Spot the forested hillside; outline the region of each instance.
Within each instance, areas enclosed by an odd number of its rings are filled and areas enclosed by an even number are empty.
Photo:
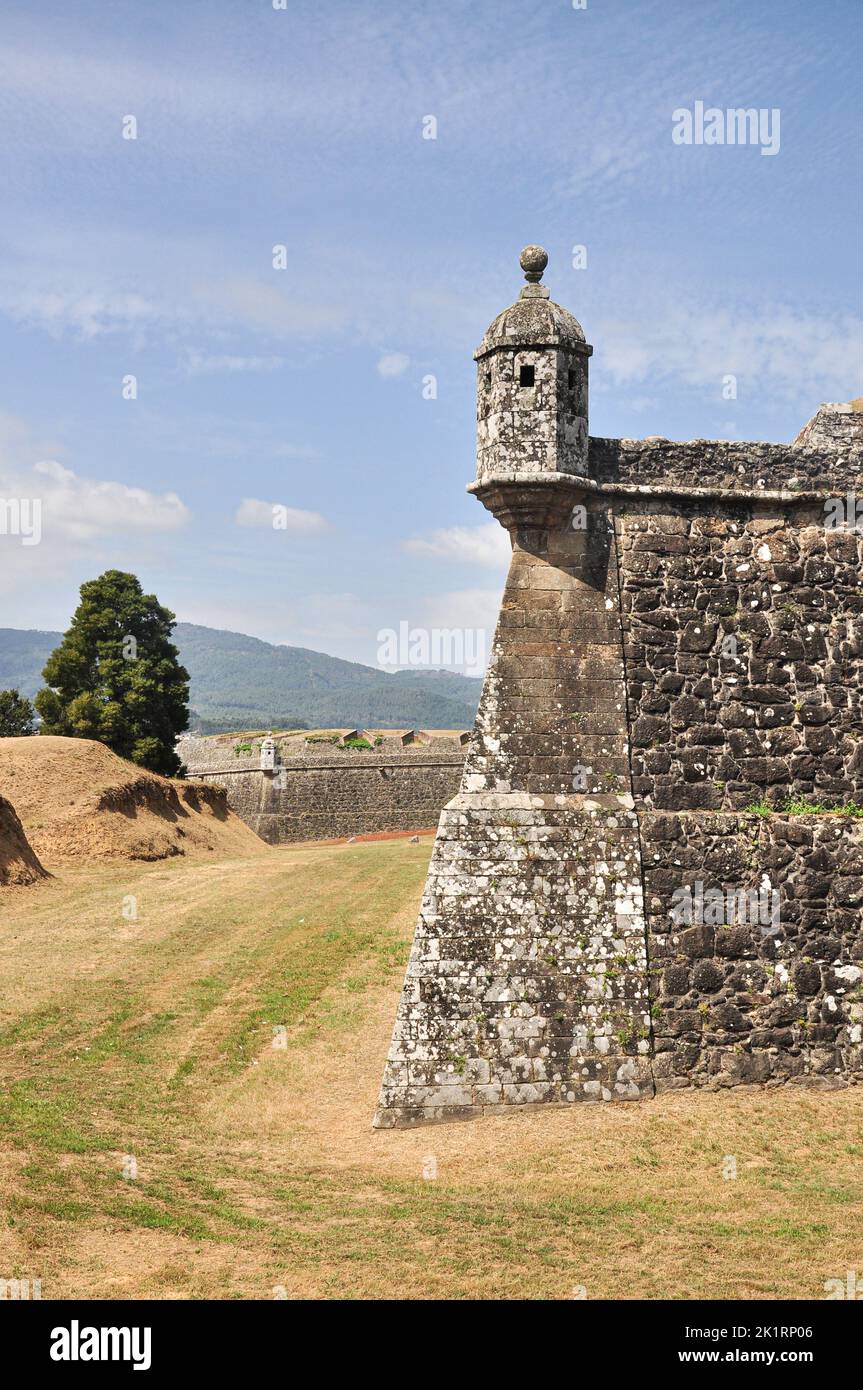
[[[472,725],[482,680],[447,672],[403,671],[392,674],[302,648],[272,645],[250,636],[179,622],[173,636],[191,679],[192,726],[210,732],[257,727],[338,727],[342,726],[462,728]],[[41,687],[44,662],[62,637],[62,633],[0,628],[0,688],[15,687],[30,698]]]

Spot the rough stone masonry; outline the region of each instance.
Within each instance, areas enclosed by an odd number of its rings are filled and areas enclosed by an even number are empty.
[[[478,470],[472,491],[511,534],[512,556],[489,668],[458,794],[441,817],[375,1120],[378,1128],[470,1116],[516,1106],[643,1098],[670,1087],[763,1084],[847,1085],[863,1079],[863,559],[855,493],[863,478],[863,401],[822,407],[792,445],[597,439],[588,435],[588,361],[592,351],[580,326],[541,283],[548,256],[530,246],[520,256],[527,283],[516,303],[495,318],[477,351]]]

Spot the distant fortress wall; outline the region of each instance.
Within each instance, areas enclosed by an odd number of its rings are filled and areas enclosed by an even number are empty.
[[[343,737],[336,743],[308,743],[305,736],[277,739],[272,767],[262,767],[261,735],[182,739],[178,747],[190,779],[221,785],[226,788],[229,806],[267,843],[280,844],[388,831],[435,829],[443,806],[458,792],[464,761],[466,735],[436,736],[414,733],[384,738],[370,749],[345,747]]]

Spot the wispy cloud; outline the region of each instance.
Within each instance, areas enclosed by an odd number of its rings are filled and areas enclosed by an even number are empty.
[[[175,417],[139,406],[139,429],[150,448],[163,452],[188,454],[192,446],[198,456],[227,459],[310,460],[318,458],[318,450],[313,446],[294,443],[279,437],[279,421],[240,420],[210,412]]]
[[[79,255],[72,259],[48,239],[44,245],[45,260],[36,245],[28,253],[11,257],[0,274],[0,310],[21,325],[40,328],[57,338],[70,333],[86,342],[110,334],[136,335],[140,341],[156,340],[168,344],[180,334],[195,334],[203,327],[223,333],[238,330],[265,340],[306,342],[344,333],[352,322],[350,313],[336,302],[318,301],[290,282],[242,271],[226,276],[189,275],[184,267],[182,243],[172,247],[158,236],[138,244],[143,257],[133,269],[122,265],[122,237],[118,232],[104,257],[94,245],[89,263]],[[182,348],[183,362],[199,370],[259,370],[281,365],[271,354],[222,354],[196,356],[194,349]],[[146,293],[136,287],[146,278]],[[255,362],[253,369],[241,364]]]
[[[476,527],[463,527],[457,526],[435,530],[424,536],[416,537],[402,542],[402,549],[409,554],[452,562],[471,564],[497,569],[505,569],[511,557],[511,544],[507,533],[496,521]]]
[[[233,373],[256,372],[269,372],[277,370],[284,365],[285,359],[279,356],[247,356],[228,354],[209,354],[188,350],[186,362],[186,370],[189,375],[199,375],[222,372]]]
[[[475,588],[449,591],[424,597],[411,610],[416,623],[447,630],[457,629],[486,632],[488,639],[485,650],[490,650],[491,638],[495,630],[500,606],[503,580],[497,589]]]
[[[756,305],[727,296],[722,301],[680,288],[672,305],[642,294],[628,319],[600,319],[593,330],[597,345],[597,373],[607,373],[615,383],[657,385],[671,381],[714,390],[719,400],[724,377],[736,376],[738,396],[762,394],[793,399],[852,395],[863,378],[863,318],[851,313],[809,310],[764,300]]]
[[[273,270],[268,237],[261,234],[257,245],[225,243],[212,231],[195,238],[142,226],[69,219],[59,229],[51,220],[25,219],[6,229],[6,252],[0,271],[0,312],[18,325],[86,343],[121,335],[139,344],[161,347],[177,357],[182,370],[196,374],[208,371],[268,371],[283,365],[286,347],[305,354],[311,346],[379,345],[398,337],[423,351],[470,343],[489,312],[477,283],[460,287],[445,256],[434,255],[417,264],[408,247],[394,245],[389,252],[393,278],[377,282],[378,248],[341,246],[335,239],[312,250],[301,242],[292,245],[286,270]],[[381,352],[382,373],[397,374],[409,365],[406,352]],[[482,272],[489,286],[495,284],[493,267]],[[211,345],[204,352],[199,345],[203,334]]]
[[[235,522],[239,527],[290,531],[294,533],[316,533],[328,529],[328,523],[321,513],[289,507],[281,503],[274,503],[252,498],[244,498],[235,514]]]
[[[351,592],[308,592],[299,590],[293,594],[263,592],[246,601],[229,593],[197,592],[181,604],[183,620],[248,634],[269,642],[326,650],[337,644],[346,658],[373,665],[377,627],[368,604]]]

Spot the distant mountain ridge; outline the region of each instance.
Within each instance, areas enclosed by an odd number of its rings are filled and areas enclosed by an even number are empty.
[[[472,726],[482,683],[481,679],[446,671],[404,670],[392,674],[304,648],[276,645],[242,634],[178,622],[173,636],[191,679],[190,703],[194,713],[190,727],[212,732],[260,728],[366,726],[388,728],[460,728]],[[48,656],[63,637],[61,632],[0,628],[0,689],[14,687],[31,699],[43,683],[41,673]]]

